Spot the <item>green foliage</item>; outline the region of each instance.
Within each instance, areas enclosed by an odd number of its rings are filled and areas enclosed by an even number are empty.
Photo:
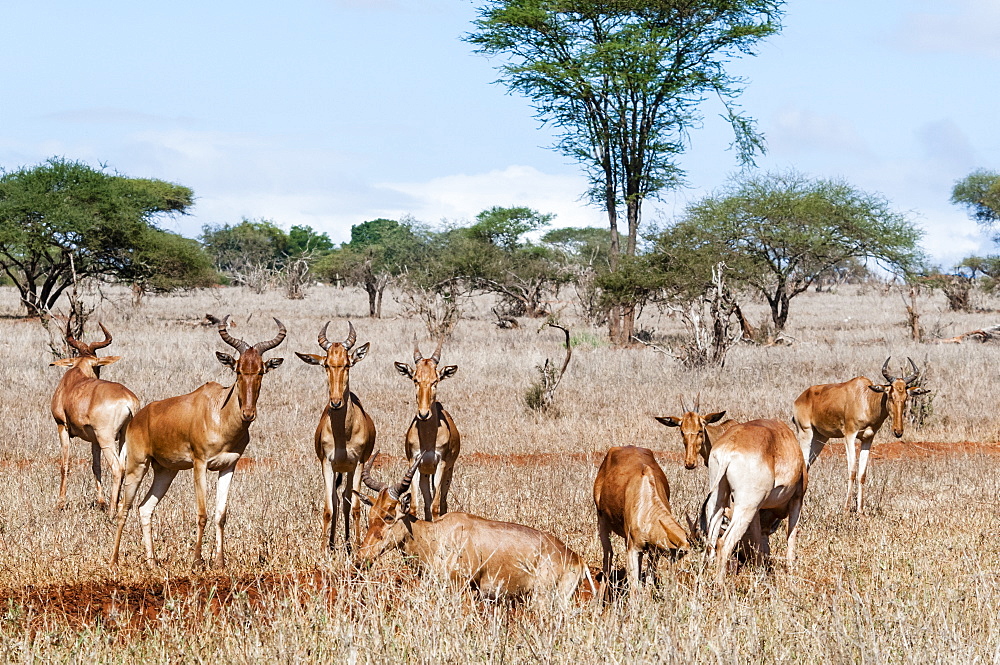
[[[555,249],[564,257],[566,261],[574,265],[592,267],[607,267],[610,263],[610,253],[611,235],[608,229],[592,227],[565,227],[547,232],[541,239],[541,242]]]
[[[279,269],[286,259],[289,248],[289,236],[271,220],[262,219],[254,220],[243,218],[239,224],[205,225],[202,230],[201,240],[219,271],[238,277],[249,270],[262,268],[273,270]]]
[[[860,191],[841,181],[811,180],[795,172],[783,174],[753,174],[735,178],[721,194],[710,196],[689,207],[684,219],[658,236],[654,253],[660,269],[704,283],[713,264],[725,261],[731,278],[759,292],[769,302],[776,331],[781,332],[787,319],[789,300],[806,290],[823,272],[857,258],[871,259],[893,270],[905,272],[920,264],[920,230],[905,216],[892,210],[884,197]]]
[[[92,276],[127,279],[135,275],[137,254],[152,236],[149,232],[156,217],[162,214],[183,213],[194,201],[190,188],[157,180],[129,178],[94,169],[83,163],[52,157],[41,165],[0,174],[0,266],[18,288],[30,314],[52,307],[65,289],[77,278]]]
[[[465,230],[470,236],[509,251],[513,251],[521,247],[521,239],[525,234],[548,225],[555,216],[551,214],[541,214],[536,211],[526,207],[503,208],[498,205],[479,213],[476,218],[477,222]]]
[[[135,284],[137,291],[144,292],[163,293],[178,290],[209,287],[219,283],[219,276],[213,267],[212,261],[199,242],[171,232],[154,229],[148,229],[142,248],[136,254],[134,265],[137,271],[128,280]]]
[[[951,198],[953,204],[964,206],[970,213],[972,217],[982,224],[992,226],[1000,222],[1000,173],[983,169],[979,169],[955,183]]]
[[[287,249],[290,256],[294,257],[311,255],[322,256],[333,250],[333,244],[327,233],[318,233],[309,225],[296,225],[291,227],[288,234]]]

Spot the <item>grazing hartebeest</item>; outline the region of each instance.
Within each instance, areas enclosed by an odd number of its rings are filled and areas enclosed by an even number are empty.
[[[63,376],[54,392],[51,404],[51,412],[57,426],[61,447],[61,475],[58,508],[65,508],[69,469],[70,437],[78,437],[92,444],[92,467],[96,482],[97,504],[102,509],[107,506],[102,486],[102,455],[112,470],[111,505],[113,509],[117,504],[122,475],[119,453],[125,438],[125,429],[139,409],[139,400],[133,392],[121,384],[99,379],[100,367],[120,361],[118,356],[97,357],[96,351],[111,344],[113,338],[103,324],[99,324],[106,338],[102,342],[82,343],[67,332],[66,342],[80,353],[79,357],[54,360],[50,365],[70,368]]]
[[[700,406],[700,395],[691,411],[686,410],[680,418],[671,416],[655,417],[658,422],[669,427],[679,427],[681,432],[685,448],[685,468],[690,470],[695,468],[698,454],[702,456],[705,466],[707,466],[712,444],[718,437],[737,422],[731,419],[718,423],[725,416],[726,411],[718,412],[699,416]]]
[[[329,399],[315,432],[315,450],[322,467],[325,505],[321,538],[329,532],[328,548],[334,548],[337,519],[337,487],[341,486],[342,474],[347,476],[340,496],[344,517],[344,539],[346,551],[351,552],[351,522],[355,525],[355,540],[360,540],[360,494],[361,480],[356,469],[369,458],[374,448],[376,431],[373,421],[363,408],[360,400],[349,388],[349,370],[367,355],[369,342],[350,352],[356,340],[356,333],[350,321],[347,339],[336,344],[327,339],[329,320],[319,333],[318,343],[326,351],[325,355],[295,353],[299,358],[309,364],[323,366],[326,370],[329,389]]]
[[[673,517],[669,503],[669,485],[666,477],[650,450],[631,446],[610,448],[599,469],[594,485],[594,499],[597,511],[598,529],[603,551],[603,571],[605,580],[610,579],[613,554],[610,533],[614,532],[625,539],[627,554],[627,569],[630,588],[637,589],[642,573],[643,554],[648,555],[649,570],[654,576],[658,557],[667,552],[676,554],[688,547],[688,536]]]
[[[585,577],[590,583],[592,592],[597,593],[584,560],[554,536],[520,524],[490,520],[466,513],[452,512],[432,521],[418,520],[411,510],[411,494],[406,493],[421,461],[417,456],[400,482],[392,486],[371,477],[374,456],[363,466],[362,477],[366,485],[378,494],[374,501],[362,498],[369,506],[369,528],[358,554],[362,564],[369,565],[384,552],[396,548],[417,559],[424,568],[457,585],[470,586],[486,598],[517,597],[552,592],[565,604]]]
[[[111,563],[117,564],[122,534],[127,516],[139,485],[151,464],[154,472],[152,484],[139,509],[148,565],[154,566],[151,520],[152,514],[179,470],[193,469],[198,525],[193,559],[196,567],[202,563],[202,541],[207,519],[207,471],[218,471],[214,566],[224,567],[224,530],[227,513],[227,499],[233,474],[238,462],[249,442],[249,428],[257,415],[257,402],[263,375],[281,365],[283,358],[262,359],[263,353],[278,346],[286,335],[285,326],[275,318],[279,331],[275,338],[252,346],[228,334],[228,316],[217,325],[221,339],[238,351],[238,360],[223,352],[215,353],[220,362],[236,372],[236,382],[228,388],[212,381],[188,394],[151,402],[138,412],[127,429],[124,492],[118,510],[118,522]]]
[[[441,340],[430,358],[423,358],[415,340],[413,357],[414,367],[402,362],[393,363],[400,374],[413,380],[416,387],[416,400],[417,412],[404,437],[404,451],[407,459],[413,459],[415,449],[419,451],[420,489],[423,497],[425,520],[432,520],[447,512],[447,495],[452,480],[454,465],[460,451],[460,434],[451,416],[436,399],[438,382],[457,373],[458,365],[449,365],[438,371],[442,346]]]
[[[709,483],[710,495],[705,509],[709,519],[707,535],[708,550],[717,554],[717,582],[724,582],[729,559],[737,545],[749,530],[749,542],[759,544],[759,548],[752,548],[755,555],[768,556],[769,546],[763,530],[773,531],[779,521],[787,516],[787,559],[790,564],[795,558],[795,543],[798,530],[798,519],[807,483],[807,469],[795,435],[786,424],[773,420],[755,420],[733,426],[714,443],[709,460]],[[717,543],[725,513],[731,503],[732,516],[721,547]],[[762,515],[770,524],[762,525]]]
[[[927,394],[927,389],[912,386],[919,376],[919,371],[912,359],[907,358],[913,371],[909,376],[898,378],[888,374],[889,357],[881,369],[887,383],[881,386],[864,377],[857,377],[843,383],[816,385],[806,389],[795,401],[793,421],[798,431],[798,441],[808,466],[812,465],[830,438],[844,437],[848,468],[847,494],[844,507],[845,512],[850,510],[854,485],[857,480],[857,512],[863,509],[863,493],[872,442],[884,421],[891,415],[893,433],[898,439],[903,435],[905,406],[909,396]],[[860,453],[856,453],[856,438],[861,437]]]

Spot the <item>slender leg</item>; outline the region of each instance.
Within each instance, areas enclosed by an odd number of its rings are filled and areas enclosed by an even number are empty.
[[[207,467],[205,461],[195,459],[193,468],[195,497],[198,522],[192,567],[198,568],[204,565],[202,554],[202,542],[205,528],[207,524]]]
[[[716,582],[720,584],[724,583],[729,560],[736,546],[740,541],[756,515],[758,502],[748,505],[738,505],[734,507],[732,519],[729,528],[726,532],[722,547],[717,551],[717,563]]]
[[[362,510],[361,493],[362,486],[361,473],[356,470],[351,475],[351,482],[352,494],[351,498],[352,506],[353,543],[360,544],[362,538],[361,521]]]
[[[56,508],[61,510],[65,508],[67,488],[67,480],[69,471],[70,438],[67,426],[63,424],[57,424],[61,448],[61,475],[59,496]]]
[[[747,560],[751,565],[756,566],[764,565],[766,561],[762,539],[762,530],[760,520],[760,512],[756,511],[741,541],[747,544]]]
[[[629,544],[626,555],[627,559],[627,568],[629,587],[631,592],[635,592],[639,589],[641,574],[641,551],[630,544]]]
[[[848,470],[847,493],[844,506],[844,512],[849,512],[852,504],[852,495],[857,473],[856,446],[856,442],[857,432],[852,432],[845,437],[845,442]]]
[[[138,461],[129,459],[127,463],[127,469],[124,474],[124,488],[121,500],[117,509],[117,527],[113,550],[110,562],[111,566],[118,563],[121,540],[127,516],[139,486],[149,466],[149,460]]]
[[[96,503],[98,507],[105,511],[107,507],[107,503],[105,499],[102,484],[102,445],[98,442],[91,442],[92,456],[92,471],[94,475],[96,484]]]
[[[342,510],[344,518],[344,543],[346,552],[350,554],[352,550],[352,532],[351,527],[353,518],[355,527],[359,525],[360,511],[360,503],[357,499],[353,491],[355,482],[354,477],[356,472],[352,471],[344,474],[343,484],[341,494]]]
[[[862,439],[859,456],[857,490],[857,512],[860,514],[863,508],[863,493],[869,460],[870,449],[873,442],[873,437]]]
[[[152,483],[147,494],[140,504],[138,511],[142,528],[143,540],[146,552],[147,564],[152,568],[156,565],[153,547],[151,521],[152,515],[159,502],[165,494],[176,475],[178,471],[165,468],[154,461],[152,465],[154,474]],[[126,489],[126,498],[129,496]]]
[[[610,536],[610,530],[604,519],[598,516],[598,533],[603,552],[602,570],[604,579],[605,587],[610,583],[611,570],[613,563],[613,549]]]
[[[216,535],[215,551],[213,559],[214,568],[225,568],[224,543],[224,533],[227,516],[227,509],[228,495],[236,466],[235,462],[220,471],[217,484],[216,501],[216,513],[215,517]]]
[[[332,550],[334,546],[337,514],[337,508],[335,500],[335,477],[330,460],[325,457],[320,461],[324,484],[324,503],[323,522],[321,536],[321,548]]]
[[[789,508],[787,530],[787,544],[786,559],[789,565],[795,562],[796,556],[795,550],[798,532],[798,521],[800,514],[803,501],[801,496],[791,502]]]
[[[124,428],[116,434],[116,446],[111,448],[102,448],[104,455],[111,468],[112,474],[112,485],[110,489],[110,501],[111,511],[115,510],[117,506],[120,494],[124,467],[124,460],[127,453],[123,454],[125,450],[124,445],[125,432]]]
[[[434,519],[432,504],[433,499],[431,482],[432,476],[421,473],[419,483],[424,505],[425,518],[428,522]]]
[[[440,476],[440,481],[435,491],[435,502],[437,505],[437,513],[435,517],[448,513],[447,502],[447,497],[453,477],[454,469],[454,463],[449,464],[444,464]]]

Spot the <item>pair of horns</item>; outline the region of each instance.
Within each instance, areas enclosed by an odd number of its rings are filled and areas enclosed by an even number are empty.
[[[327,321],[318,335],[318,342],[324,351],[328,351],[333,344],[327,337],[327,332],[331,321]],[[341,343],[345,350],[350,350],[356,342],[356,333],[351,322],[348,320],[349,329],[347,338]]]
[[[234,338],[227,332],[228,322],[231,315],[227,315],[226,317],[219,321],[218,326],[219,333],[223,341],[234,348],[241,354],[252,348],[261,354],[278,346],[286,336],[287,330],[280,320],[273,318],[279,329],[277,334],[272,340],[261,342],[251,346],[241,339]]]
[[[443,344],[443,338],[438,341],[437,346],[433,354],[428,358],[434,361],[435,365],[439,363]],[[414,335],[414,348],[413,357],[414,363],[418,363],[424,358],[419,348],[416,337]]]
[[[376,451],[363,467],[361,477],[362,480],[368,488],[377,493],[387,489],[391,498],[397,501],[409,488],[420,462],[420,454],[418,453],[407,471],[400,482],[390,487],[387,483],[377,480],[371,476],[371,471],[375,461],[381,451]]]
[[[679,398],[682,410],[685,413],[691,411],[695,413],[700,413],[700,390],[696,396],[694,404],[692,409],[687,409],[683,395],[679,395]]]
[[[83,356],[91,356],[96,357],[96,350],[109,346],[113,340],[112,336],[101,322],[98,323],[105,336],[104,340],[99,342],[95,342],[88,344],[75,339],[69,329],[69,322],[67,326],[66,340],[68,344],[79,352]]]
[[[902,378],[907,386],[908,386],[916,380],[919,374],[919,371],[913,360],[909,357],[906,357],[912,369],[912,374]],[[891,357],[890,355],[886,360],[882,368],[882,374],[888,383],[893,383],[897,378],[888,373],[888,367]]]

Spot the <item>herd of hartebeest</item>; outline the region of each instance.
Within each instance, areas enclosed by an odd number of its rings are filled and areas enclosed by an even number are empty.
[[[882,423],[891,415],[895,437],[901,437],[907,397],[927,391],[915,385],[919,371],[910,359],[911,375],[897,379],[888,372],[888,358],[882,368],[886,384],[874,384],[865,377],[807,388],[793,403],[798,438],[786,424],[776,420],[722,421],[725,411],[700,416],[698,403],[680,417],[657,417],[663,425],[680,428],[685,446],[685,468],[694,470],[699,454],[709,470],[708,493],[698,526],[689,522],[690,535],[671,515],[668,480],[649,449],[630,446],[610,448],[593,482],[598,531],[603,550],[603,577],[609,581],[613,560],[612,531],[625,539],[628,583],[635,590],[643,579],[643,556],[652,574],[659,556],[683,554],[696,530],[716,559],[716,579],[723,582],[734,551],[753,562],[768,563],[768,536],[787,518],[787,560],[794,561],[796,534],[810,467],[830,437],[845,437],[848,463],[848,488],[845,510],[850,510],[856,483],[857,509],[861,511],[870,446]],[[567,599],[585,579],[594,591],[594,582],[583,559],[557,538],[529,527],[447,510],[447,497],[460,449],[460,434],[452,417],[437,399],[438,382],[457,373],[457,365],[440,367],[442,344],[426,359],[415,344],[412,365],[396,361],[395,368],[416,386],[416,412],[405,435],[404,453],[412,463],[400,481],[391,485],[372,477],[377,429],[349,384],[350,369],[367,355],[369,343],[355,347],[356,333],[349,321],[346,340],[333,343],[327,338],[329,321],[317,336],[324,354],[296,353],[303,362],[325,368],[330,392],[315,433],[315,448],[324,479],[323,547],[334,547],[339,505],[344,515],[344,546],[360,563],[369,564],[387,550],[400,549],[425,568],[489,597],[520,596],[547,589]],[[117,563],[126,518],[145,473],[152,465],[153,483],[138,508],[148,565],[154,566],[151,516],[179,470],[193,469],[198,521],[193,562],[202,563],[201,545],[207,520],[207,472],[218,471],[214,565],[223,566],[227,498],[233,474],[247,446],[263,375],[281,365],[282,358],[264,359],[263,354],[282,343],[287,331],[279,320],[275,338],[251,345],[228,334],[228,317],[218,321],[219,335],[239,356],[216,352],[219,361],[237,374],[231,387],[210,382],[187,394],[155,401],[140,409],[138,397],[123,385],[99,379],[100,369],[120,358],[95,354],[113,340],[103,323],[104,341],[86,344],[67,334],[67,342],[79,355],[51,363],[68,368],[56,390],[51,404],[63,451],[59,506],[65,506],[70,437],[91,441],[98,505],[107,506],[101,484],[102,456],[112,470],[110,506],[117,509],[117,529],[110,563]],[[424,516],[418,519],[412,500],[412,479],[419,469]],[[369,506],[367,534],[360,538],[361,502]],[[362,492],[362,483],[377,494],[372,500]],[[859,458],[854,445],[861,438]]]

